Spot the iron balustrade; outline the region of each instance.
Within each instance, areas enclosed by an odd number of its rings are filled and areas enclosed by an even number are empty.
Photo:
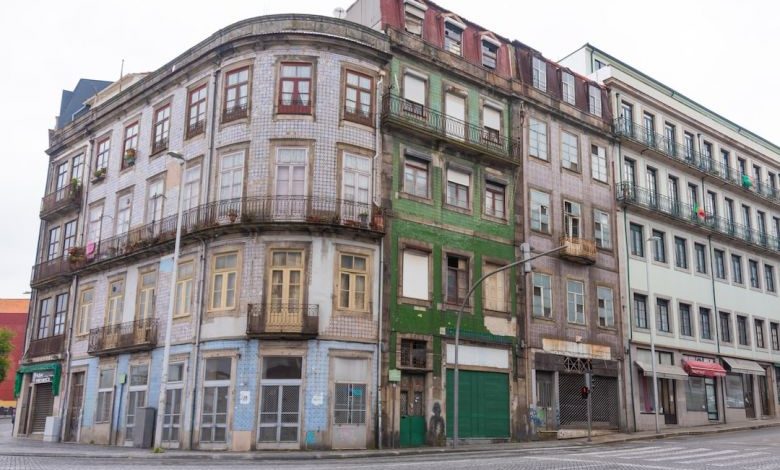
[[[152,154],[155,154],[167,149],[168,148],[169,140],[168,138],[165,138],[154,141],[152,149]]]
[[[732,220],[702,211],[700,207],[696,207],[678,200],[651,191],[630,183],[618,183],[616,196],[618,201],[651,210],[698,227],[742,241],[753,246],[780,253],[780,238],[738,223]]]
[[[364,111],[359,105],[355,105],[345,104],[343,111],[343,119],[354,122],[368,126],[374,126],[374,114]]]
[[[319,309],[317,304],[274,304],[257,303],[248,305],[247,318],[247,336],[262,336],[297,335],[315,337],[319,332]]]
[[[780,193],[770,180],[758,181],[744,174],[738,169],[718,161],[711,156],[695,150],[666,137],[634,122],[619,117],[613,124],[613,131],[617,136],[626,138],[658,152],[699,171],[703,172],[729,184],[748,190],[766,199],[776,202],[780,202]]]
[[[307,115],[312,114],[312,108],[310,100],[291,99],[291,100],[280,99],[278,103],[277,110],[278,114]]]
[[[79,267],[79,263],[71,262],[67,256],[58,256],[56,258],[39,263],[34,266],[32,271],[31,284],[36,285],[57,278],[70,275]]]
[[[31,340],[28,346],[27,353],[27,357],[37,357],[61,353],[63,351],[64,341],[64,335],[62,334]]]
[[[59,213],[65,210],[79,208],[81,203],[82,185],[80,184],[71,183],[44,196],[41,203],[40,216],[42,218]]]
[[[576,237],[562,236],[560,239],[560,245],[566,247],[558,252],[559,257],[586,264],[591,264],[595,263],[597,255],[597,248],[594,240],[589,240]]]
[[[223,111],[222,118],[222,122],[227,122],[248,117],[248,104],[244,104],[240,105],[234,105],[233,107],[227,108]]]
[[[205,119],[201,119],[189,124],[187,128],[187,132],[186,136],[188,139],[200,134],[205,131]]]
[[[419,129],[425,130],[442,137],[453,143],[466,145],[516,160],[521,157],[521,148],[520,143],[502,135],[498,130],[477,126],[449,116],[420,104],[392,94],[383,96],[383,106],[382,113],[383,119],[395,119]]]
[[[92,355],[98,355],[121,351],[134,351],[152,349],[157,343],[157,320],[153,318],[148,318],[117,324],[113,324],[91,329],[89,337],[88,353]]]

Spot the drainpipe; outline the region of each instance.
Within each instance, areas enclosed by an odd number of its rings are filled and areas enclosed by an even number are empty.
[[[717,308],[715,276],[713,258],[713,250],[712,246],[711,235],[708,235],[708,250],[710,266],[711,281],[712,291],[713,307],[715,311],[716,335],[717,354],[721,355],[720,344],[720,335],[718,330],[720,317]],[[723,423],[727,425],[726,408],[726,382],[725,377],[721,379],[722,389],[721,398],[723,413]]]
[[[383,256],[384,252],[384,235],[380,241],[379,264],[380,278],[378,284],[378,320],[377,324],[378,328],[376,360],[376,419],[377,427],[376,436],[377,448],[382,450],[382,368],[383,316],[383,288],[384,278],[383,274],[384,270]],[[382,138],[380,126],[380,113],[377,112],[375,118],[375,132],[376,136],[374,161],[372,167],[372,172],[374,172],[374,182],[376,183],[377,166],[378,162],[381,163],[382,147]],[[381,74],[376,87],[376,95],[377,109],[382,102],[380,94],[384,76]],[[374,196],[374,200],[379,202],[378,206],[381,206],[382,197],[375,188],[382,188],[381,184],[375,186]]]

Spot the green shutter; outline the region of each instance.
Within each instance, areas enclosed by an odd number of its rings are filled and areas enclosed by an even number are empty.
[[[510,436],[509,401],[509,391],[508,374],[504,373],[461,370],[459,374],[460,385],[459,402],[459,438],[506,438]],[[453,369],[447,369],[447,436],[452,438],[453,430],[454,411],[453,407],[454,399],[453,395],[454,375]]]

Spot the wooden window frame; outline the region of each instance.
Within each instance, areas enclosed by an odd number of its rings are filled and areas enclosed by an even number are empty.
[[[231,250],[212,254],[211,259],[211,268],[209,300],[209,311],[215,312],[235,310],[238,306],[239,286],[240,279],[239,275],[241,263],[241,255],[238,250]],[[236,258],[235,266],[226,268],[216,268],[218,258],[232,256]],[[233,301],[232,305],[227,303],[228,281],[231,274],[234,275]],[[221,275],[220,290],[220,304],[215,306],[215,296],[217,292],[217,277]]]
[[[225,73],[222,117],[221,122],[226,123],[249,117],[249,109],[251,102],[251,87],[252,73],[250,65],[246,65],[231,70]],[[236,76],[240,76],[241,72],[246,72],[247,76],[245,81],[238,81],[234,84],[230,84],[231,77]],[[230,101],[229,96],[231,91],[235,92],[235,98]],[[241,89],[246,86],[246,93],[242,96]],[[242,100],[246,102],[242,106],[241,102]]]
[[[158,271],[153,268],[149,269],[139,270],[138,274],[136,299],[135,320],[140,321],[154,318],[155,314],[156,293],[158,280]],[[145,277],[153,274],[153,281],[151,285],[144,285]]]
[[[353,69],[344,69],[343,119],[349,121],[372,127],[374,126],[373,118],[374,114],[374,78],[365,73],[359,72]],[[355,94],[355,105],[350,109],[348,97],[349,90],[354,90]],[[365,103],[362,101],[363,95],[367,90],[368,94],[368,111],[364,113],[362,110]],[[358,81],[357,85],[351,85],[349,82],[350,75],[356,75]],[[369,83],[367,89],[360,86],[360,78],[368,79]]]
[[[169,148],[171,125],[171,120],[172,108],[170,102],[168,102],[154,109],[154,115],[152,130],[152,148],[151,155],[155,155]]]
[[[128,160],[124,157],[128,154],[128,150],[134,150],[136,155],[133,157],[137,159],[137,157],[140,129],[140,120],[136,120],[126,125],[124,129],[122,155],[120,168],[123,170],[135,166],[128,163]]]
[[[124,301],[126,286],[126,279],[125,276],[109,280],[107,294],[107,306],[105,312],[104,326],[106,326],[119,324],[123,318],[124,306]],[[115,294],[112,293],[112,286],[116,283],[120,283],[121,289]]]
[[[300,115],[310,115],[313,113],[314,91],[314,74],[315,68],[313,62],[299,61],[282,61],[279,65],[278,96],[277,103],[277,114]],[[286,66],[301,67],[309,67],[309,77],[304,78],[298,77],[284,77],[284,69]],[[308,101],[304,104],[300,99],[300,83],[307,82],[309,86],[308,93]],[[291,100],[289,104],[284,104],[284,84],[287,82],[292,82],[293,88],[289,94],[291,95]],[[294,102],[297,96],[299,102]]]
[[[195,273],[195,263],[193,259],[179,261],[177,268],[177,280],[175,288],[176,290],[174,300],[174,318],[179,318],[188,317],[192,312],[192,305],[195,294],[193,288]],[[191,267],[191,273],[186,275],[182,275],[182,268],[187,266]],[[181,302],[184,297],[188,297],[188,300],[184,303]],[[185,294],[189,292],[188,296]]]
[[[96,145],[96,155],[95,166],[93,174],[93,177],[97,177],[99,173],[101,173],[107,170],[109,163],[111,147],[111,137],[109,136],[99,140]]]
[[[90,321],[92,316],[92,312],[95,299],[95,291],[94,287],[89,287],[81,290],[79,294],[78,317],[76,331],[77,336],[82,336],[87,335],[90,331]],[[89,295],[89,301],[85,298],[88,293]]]
[[[371,272],[371,256],[367,254],[348,250],[339,250],[337,253],[337,273],[335,294],[336,300],[336,305],[338,310],[361,313],[369,313],[371,306],[371,287],[372,283]],[[354,268],[345,268],[342,264],[342,258],[344,257],[361,258],[365,259],[365,268],[362,272]],[[356,298],[355,281],[360,276],[364,276],[364,298],[362,306],[356,305]],[[349,277],[349,288],[347,292],[348,298],[347,306],[342,304],[342,291],[344,287],[342,279],[345,274]]]
[[[208,83],[204,83],[189,90],[188,89],[187,100],[187,109],[185,138],[189,139],[201,134],[205,133],[205,129],[207,120],[207,115]],[[196,101],[192,100],[197,97]]]

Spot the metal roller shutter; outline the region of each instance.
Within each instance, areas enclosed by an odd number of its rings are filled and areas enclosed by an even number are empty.
[[[31,429],[33,433],[44,432],[46,419],[53,414],[53,407],[54,399],[51,382],[42,384],[35,385]]]

